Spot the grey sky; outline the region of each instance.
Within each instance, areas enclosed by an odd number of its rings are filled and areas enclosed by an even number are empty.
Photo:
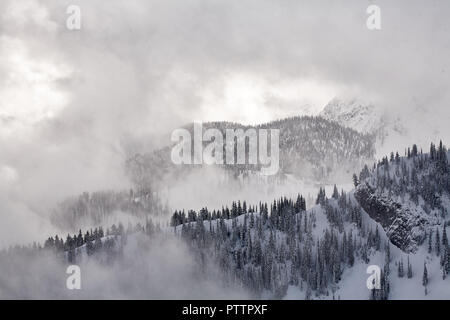
[[[450,66],[450,4],[447,0],[409,1],[341,1],[257,0],[241,1],[209,0],[149,1],[87,0],[65,1],[1,0],[0,7],[0,187],[11,209],[3,210],[16,212],[18,206],[42,215],[42,204],[51,205],[55,199],[87,189],[123,187],[126,183],[122,173],[122,163],[127,154],[167,142],[152,137],[191,120],[228,120],[244,122],[258,122],[303,113],[317,113],[333,96],[357,96],[371,101],[393,114],[402,114],[417,136],[449,138]],[[381,7],[382,31],[369,31],[366,27],[366,9],[371,3]],[[66,29],[66,9],[72,3],[81,7],[82,30],[72,31]]]

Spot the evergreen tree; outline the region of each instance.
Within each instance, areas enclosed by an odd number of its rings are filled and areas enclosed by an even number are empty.
[[[446,232],[446,226],[444,222],[443,231],[442,240],[442,244],[444,248],[448,247],[448,240]]]
[[[435,247],[436,255],[439,256],[440,256],[441,249],[440,248],[440,236],[439,231],[436,227],[436,236]]]
[[[424,268],[422,280],[422,285],[424,286],[425,290],[425,295],[427,295],[428,276],[428,274],[426,266],[426,262],[424,262]]]
[[[409,260],[409,256],[408,255],[407,266],[408,264],[407,269],[407,276],[409,279],[413,277],[412,265],[411,265]]]
[[[432,234],[431,229],[428,236],[428,253],[431,253],[432,251]]]
[[[336,186],[336,183],[334,186],[332,197],[333,198],[337,200],[339,198],[339,194],[338,190]]]
[[[399,278],[403,278],[404,276],[404,272],[403,263],[402,259],[401,259],[398,264],[398,276]]]
[[[358,186],[359,182],[358,183],[358,178],[356,174],[353,174],[353,181],[355,188]]]

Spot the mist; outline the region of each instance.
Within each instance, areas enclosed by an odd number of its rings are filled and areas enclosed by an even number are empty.
[[[66,273],[68,264],[51,252],[41,251],[37,254],[30,253],[14,254],[0,253],[0,299],[205,299],[245,299],[250,297],[249,293],[235,285],[225,283],[218,271],[218,267],[211,261],[206,269],[200,267],[191,251],[186,244],[171,234],[157,235],[149,239],[146,235],[139,233],[129,235],[122,256],[109,265],[94,257],[88,257],[85,252],[77,255],[77,264],[80,268],[81,274],[81,290],[68,290],[66,282],[70,275]]]
[[[447,112],[449,104],[450,39],[449,2],[445,0],[424,1],[376,1],[382,11],[382,30],[372,33],[365,27],[369,2],[353,1],[224,1],[176,0],[127,2],[112,0],[107,2],[87,0],[76,1],[82,12],[82,29],[74,32],[66,28],[67,8],[72,1],[5,0],[0,5],[0,248],[42,240],[61,231],[48,221],[52,210],[60,201],[83,192],[107,189],[121,190],[131,188],[132,184],[125,171],[125,161],[136,153],[144,153],[170,144],[168,132],[194,120],[207,121],[235,121],[247,124],[261,123],[293,115],[316,114],[335,96],[357,96],[369,100],[392,117],[401,117],[409,135],[385,149],[402,149],[418,141],[424,149],[432,141],[450,138]],[[160,249],[153,246],[133,265],[118,269],[102,267],[92,263],[85,264],[88,289],[84,297],[196,297],[185,290],[197,284],[184,282],[192,270],[193,260],[173,243]],[[218,208],[234,200],[246,198],[252,201],[270,200],[281,195],[310,194],[314,197],[318,187],[293,181],[275,190],[258,189],[258,183],[242,187],[239,181],[229,182],[226,189],[219,183],[221,173],[212,168],[205,174],[194,174],[165,190],[163,194],[173,209],[209,207]],[[65,270],[48,257],[41,257],[32,264],[29,279],[19,285],[4,278],[0,282],[8,288],[21,288],[13,297],[71,297],[65,288],[47,293],[41,284],[50,278],[58,289]],[[223,297],[218,288],[211,282],[200,281],[199,296]],[[150,271],[143,267],[150,258],[160,264]],[[148,270],[141,278],[135,278],[136,270]],[[174,261],[166,257],[164,248],[173,253]],[[177,277],[171,279],[165,271],[169,265],[171,273]],[[162,285],[167,280],[172,286]]]

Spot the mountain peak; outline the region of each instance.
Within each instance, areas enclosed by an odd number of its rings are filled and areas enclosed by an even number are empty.
[[[377,108],[372,104],[356,98],[344,99],[335,97],[326,105],[319,115],[328,120],[335,121],[344,126],[349,127],[363,133],[377,133],[384,124],[384,118]]]

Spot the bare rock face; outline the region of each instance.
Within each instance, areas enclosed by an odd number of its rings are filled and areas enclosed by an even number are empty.
[[[366,183],[362,183],[356,188],[355,197],[362,207],[368,214],[371,218],[380,223],[392,243],[406,253],[411,253],[416,251],[418,246],[424,242],[426,238],[426,230],[431,224],[427,216],[419,212],[413,211],[414,209],[404,207],[400,204],[387,197],[377,195],[374,190]]]

